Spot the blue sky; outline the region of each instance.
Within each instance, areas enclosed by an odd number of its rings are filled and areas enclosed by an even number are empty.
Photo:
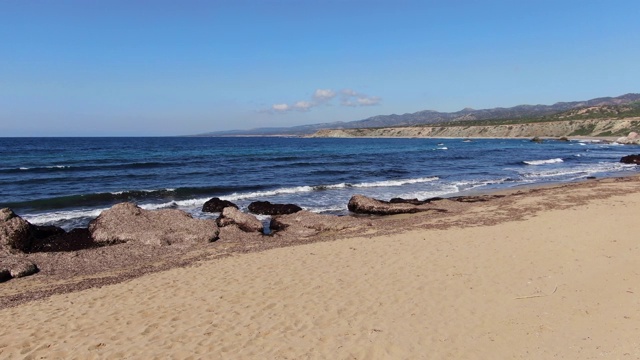
[[[522,104],[545,104],[640,92],[640,1],[628,1],[523,1],[347,1],[63,1],[0,0],[0,136],[118,136],[195,134],[209,131],[357,120],[376,115],[413,112],[421,110],[456,111],[466,107],[478,108],[507,107]]]

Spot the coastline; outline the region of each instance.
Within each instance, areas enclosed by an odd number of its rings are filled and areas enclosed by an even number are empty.
[[[22,354],[70,357],[171,354],[178,356],[211,354],[252,358],[267,357],[442,357],[469,358],[481,355],[548,358],[554,354],[570,358],[587,358],[601,353],[609,356],[638,355],[640,332],[633,324],[640,316],[637,306],[640,276],[635,269],[640,253],[632,225],[640,205],[640,175],[525,188],[510,189],[485,195],[484,200],[466,204],[446,214],[418,214],[358,219],[363,228],[304,239],[274,237],[244,241],[240,244],[216,243],[190,249],[146,248],[137,255],[152,261],[99,272],[74,274],[71,267],[3,283],[0,354],[10,357]],[[109,259],[109,251],[122,251],[116,246],[59,255],[54,261],[82,262],[91,253]]]

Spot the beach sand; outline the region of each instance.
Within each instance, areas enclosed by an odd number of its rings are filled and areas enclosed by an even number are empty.
[[[640,359],[640,238],[637,226],[640,207],[640,181],[636,176],[518,192],[507,197],[509,202],[488,202],[451,218],[427,219],[428,215],[409,216],[396,221],[413,225],[376,235],[326,241],[199,261],[191,265],[152,273],[117,284],[57,295],[0,310],[0,358],[67,359],[113,358],[328,359]],[[29,286],[28,278],[11,281]]]

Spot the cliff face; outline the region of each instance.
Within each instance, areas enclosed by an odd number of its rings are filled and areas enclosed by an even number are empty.
[[[551,137],[574,136],[625,136],[631,131],[639,132],[640,128],[640,118],[630,118],[622,120],[610,119],[596,119],[546,122],[480,126],[428,126],[394,127],[359,129],[350,129],[320,130],[310,137],[427,137],[444,138],[451,137],[455,138],[474,137]]]

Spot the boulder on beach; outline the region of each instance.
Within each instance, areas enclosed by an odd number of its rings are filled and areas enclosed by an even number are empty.
[[[215,241],[220,231],[214,220],[207,220],[195,219],[189,214],[178,209],[145,210],[132,203],[120,203],[107,210],[103,211],[97,218],[90,223],[89,228],[93,238],[97,243],[104,244],[133,241],[150,245],[168,245],[176,243],[203,243]]]
[[[223,227],[231,225],[235,225],[243,231],[248,232],[263,232],[263,224],[254,216],[243,212],[234,207],[227,207],[222,210],[221,216],[217,220],[217,224],[219,227]]]
[[[220,199],[221,198],[214,197],[203,204],[202,211],[203,212],[218,213],[222,212],[224,208],[228,207],[232,207],[238,209],[237,205],[229,201]]]
[[[543,139],[540,138],[536,136],[536,137],[533,138],[529,141],[533,142],[538,143],[543,143]]]
[[[294,204],[273,204],[268,201],[257,201],[251,203],[248,207],[249,211],[255,214],[266,215],[281,215],[290,214],[298,212],[302,210],[302,208]]]
[[[6,255],[0,255],[0,282],[8,280],[12,278],[17,278],[31,275],[39,271],[38,270],[37,266],[32,262],[18,255],[4,254]]]
[[[331,215],[324,215],[302,210],[292,214],[274,216],[271,220],[270,227],[273,232],[284,232],[288,235],[300,237],[308,237],[316,235],[321,232],[326,231],[339,231],[353,226],[346,217],[338,217]]]
[[[26,251],[29,247],[32,239],[31,226],[27,221],[18,216],[9,208],[0,209],[0,251],[7,251],[11,252],[18,251]]]
[[[626,164],[635,164],[640,165],[640,154],[637,154],[633,155],[628,155],[621,158],[620,162]]]
[[[392,202],[379,200],[361,195],[355,195],[349,200],[348,207],[349,211],[360,214],[381,215],[388,215],[414,213],[426,211],[434,211],[443,212],[448,210],[436,208],[431,204],[434,199],[422,201],[415,199],[399,201],[403,199],[396,199]]]

